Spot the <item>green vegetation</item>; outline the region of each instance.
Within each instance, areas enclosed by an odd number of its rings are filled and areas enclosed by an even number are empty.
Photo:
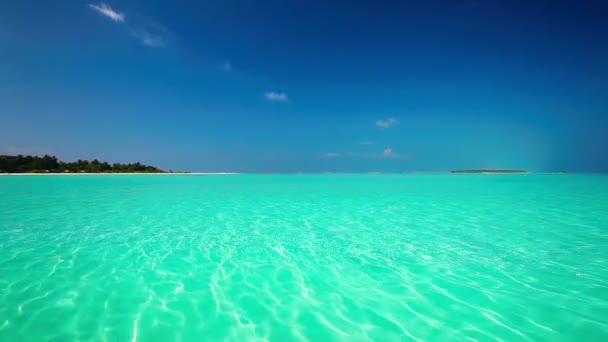
[[[36,156],[26,156],[20,155],[16,156],[0,155],[0,173],[85,173],[163,173],[164,171],[157,167],[144,165],[138,162],[126,164],[118,163],[110,164],[106,162],[101,162],[96,159],[91,161],[85,160],[80,160],[73,162],[66,162],[60,161],[54,156],[46,155],[42,157]]]

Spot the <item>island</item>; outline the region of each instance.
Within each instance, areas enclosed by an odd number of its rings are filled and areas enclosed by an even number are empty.
[[[449,172],[452,173],[468,173],[466,174],[472,173],[479,174],[477,173],[486,174],[518,174],[527,173],[529,172],[525,170],[509,169],[466,169],[464,170],[453,170]]]
[[[125,164],[121,163],[116,163],[110,164],[106,162],[101,162],[96,159],[91,161],[85,160],[79,160],[72,162],[59,161],[55,156],[43,155],[45,156],[29,156],[19,155],[15,156],[7,155],[0,155],[0,173],[168,173],[158,167],[145,165],[138,162]]]

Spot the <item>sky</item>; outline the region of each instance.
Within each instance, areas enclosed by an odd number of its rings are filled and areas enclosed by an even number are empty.
[[[166,169],[217,172],[385,172],[440,171],[467,168],[514,168],[538,171],[608,172],[608,1],[515,0],[511,1],[454,0],[446,1],[248,1],[226,0],[210,1],[108,0],[103,2],[71,0],[0,1],[0,154],[53,154],[62,160],[95,159],[112,162],[142,162]]]

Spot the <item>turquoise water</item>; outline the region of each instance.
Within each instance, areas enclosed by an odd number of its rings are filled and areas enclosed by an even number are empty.
[[[482,341],[608,341],[608,177],[596,175],[250,175],[219,176],[171,175],[115,175],[107,176],[34,176],[0,177],[0,341],[306,341],[449,341],[459,340]]]

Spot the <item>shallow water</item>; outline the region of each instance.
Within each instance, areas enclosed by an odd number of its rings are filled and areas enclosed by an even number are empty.
[[[0,341],[82,340],[109,341],[205,341],[292,340],[331,341],[477,340],[608,341],[608,176],[591,175],[234,175],[228,176],[163,175],[59,176],[0,177]]]

